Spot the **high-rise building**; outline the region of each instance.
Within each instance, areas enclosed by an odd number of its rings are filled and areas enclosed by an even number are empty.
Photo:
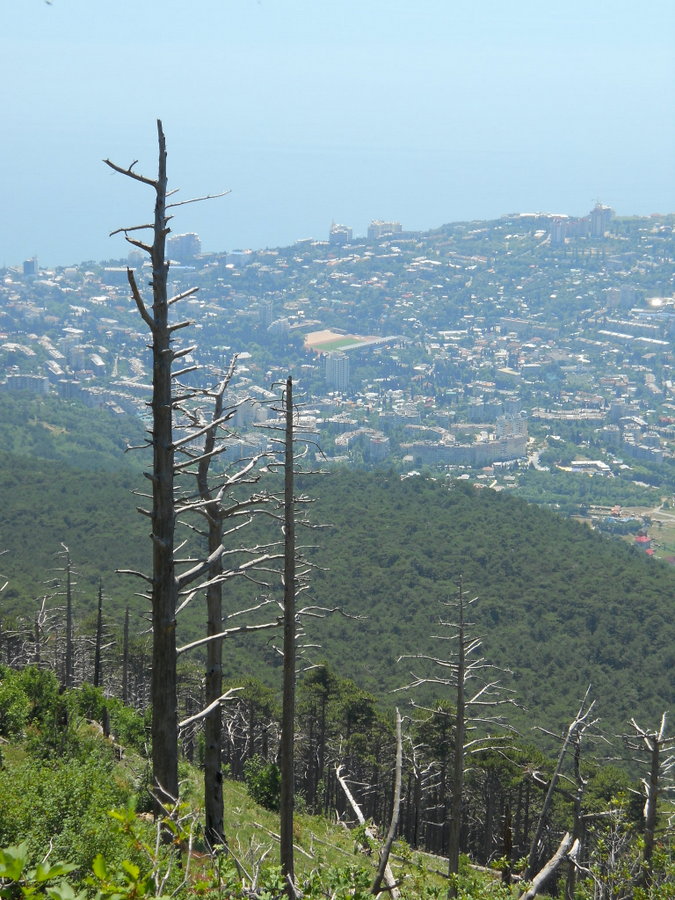
[[[349,358],[346,353],[338,352],[326,354],[326,380],[329,386],[335,387],[339,390],[346,390],[349,384],[350,373],[349,362]]]
[[[567,232],[567,219],[562,217],[554,217],[550,223],[550,241],[552,246],[560,246],[564,245]]]
[[[270,326],[274,320],[274,298],[262,301],[260,305],[260,319],[262,326],[266,328]]]
[[[497,440],[501,440],[516,437],[527,438],[528,432],[527,418],[526,413],[522,412],[518,414],[510,414],[498,417],[496,421],[496,436]]]
[[[196,233],[181,234],[173,235],[167,239],[167,255],[168,257],[181,263],[188,263],[193,261],[201,252],[201,241]]]
[[[597,202],[595,206],[589,215],[590,221],[590,232],[592,237],[602,237],[608,229],[612,218],[614,217],[614,209]]]
[[[329,243],[339,245],[347,243],[351,241],[353,236],[352,230],[349,226],[333,223],[329,233]]]
[[[369,224],[367,235],[369,240],[375,240],[384,236],[398,234],[402,233],[402,227],[400,222],[389,222],[378,220],[374,220]]]
[[[36,394],[49,394],[49,380],[44,376],[36,375],[25,373],[11,373],[7,377],[4,387],[8,390],[13,391],[24,391]]]

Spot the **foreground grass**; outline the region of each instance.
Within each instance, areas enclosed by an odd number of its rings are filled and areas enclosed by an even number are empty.
[[[296,813],[294,830],[295,862],[296,875],[299,882],[314,879],[318,873],[348,869],[361,873],[364,883],[370,883],[374,877],[378,859],[376,848],[364,848],[362,829],[350,830],[346,824],[320,816]],[[249,795],[243,783],[226,779],[223,786],[225,812],[224,821],[230,852],[252,879],[260,864],[277,865],[279,857],[279,815],[260,806]],[[410,849],[405,842],[395,842],[390,863],[395,876],[407,897],[442,896],[447,892],[448,882],[444,874],[446,860]],[[189,795],[197,810],[201,805],[198,795],[201,786],[198,780],[190,784]]]

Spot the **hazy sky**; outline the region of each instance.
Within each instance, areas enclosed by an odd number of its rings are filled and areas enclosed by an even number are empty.
[[[14,265],[35,254],[45,266],[127,255],[123,240],[106,236],[113,228],[147,220],[152,195],[101,164],[105,156],[125,165],[138,158],[140,171],[155,173],[155,118],[163,119],[168,142],[170,183],[185,197],[231,189],[228,198],[180,209],[173,231],[198,231],[206,251],[286,245],[303,236],[325,239],[333,220],[364,234],[370,219],[396,219],[409,229],[428,229],[457,219],[494,218],[513,211],[548,211],[584,215],[598,198],[623,214],[675,211],[675,3],[671,0],[411,0],[52,0],[0,0],[0,76],[3,89],[0,159],[0,264]]]

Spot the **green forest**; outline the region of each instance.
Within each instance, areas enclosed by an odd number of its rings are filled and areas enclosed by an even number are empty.
[[[339,673],[393,704],[388,692],[409,681],[406,667],[396,662],[399,656],[431,651],[440,603],[454,594],[459,576],[478,601],[472,614],[488,660],[510,672],[508,680],[526,711],[513,711],[523,725],[530,717],[547,727],[561,727],[577,699],[591,683],[606,726],[616,729],[639,709],[653,718],[672,705],[675,632],[670,612],[675,581],[673,568],[645,557],[631,547],[512,496],[457,483],[400,477],[394,473],[338,471],[301,481],[299,489],[311,499],[309,517],[319,528],[298,530],[314,566],[310,581],[311,600],[324,607],[339,607],[345,614],[309,622],[313,661],[328,661]],[[106,597],[105,616],[118,629],[127,603],[137,618],[145,611],[134,578],[117,574],[117,569],[147,569],[149,552],[147,522],[135,512],[142,478],[123,472],[101,474],[4,454],[0,458],[4,557],[0,561],[8,585],[3,595],[3,617],[30,617],[46,595],[58,592],[61,544],[68,545],[77,574],[75,614],[84,623],[95,611],[97,587],[101,579]],[[268,639],[235,638],[225,652],[225,672],[234,679],[243,671],[271,682],[276,661]],[[234,580],[227,586],[226,605],[230,614],[253,600],[264,589]],[[203,617],[197,601],[187,608],[179,626],[186,639],[198,638]],[[278,539],[277,524],[253,525],[254,543]]]
[[[449,885],[433,854],[444,853],[453,788],[450,775],[457,706],[454,688],[439,683],[432,658],[452,658],[453,646],[438,644],[460,581],[471,603],[468,632],[506,699],[504,732],[475,752],[464,776],[459,897],[519,896],[518,875],[526,875],[530,841],[553,777],[560,743],[588,689],[593,728],[579,728],[561,773],[568,783],[583,781],[583,814],[590,821],[583,844],[590,873],[575,873],[575,897],[592,897],[601,883],[616,896],[639,879],[643,826],[639,781],[649,760],[629,751],[630,720],[653,731],[673,702],[673,570],[620,542],[516,497],[451,480],[340,470],[299,479],[295,489],[310,527],[298,527],[298,541],[311,568],[303,605],[333,611],[303,620],[296,715],[298,816],[299,884],[306,897],[370,897],[372,861],[381,843],[366,823],[386,824],[392,805],[396,706],[404,712],[403,800],[393,860],[404,898],[445,896]],[[145,482],[136,464],[99,468],[72,461],[65,445],[49,460],[30,453],[2,453],[2,612],[0,638],[0,789],[4,800],[0,823],[2,896],[47,892],[56,900],[74,889],[104,897],[135,897],[161,889],[219,897],[277,897],[283,888],[273,862],[279,785],[276,757],[281,723],[279,637],[275,630],[226,640],[222,667],[235,699],[225,707],[225,823],[238,849],[214,868],[200,825],[199,773],[205,742],[199,725],[182,733],[182,804],[154,826],[149,820],[148,613],[134,578],[116,571],[149,566],[148,522],[136,512]],[[65,585],[63,544],[72,560],[76,688],[62,689]],[[233,579],[225,591],[226,616],[279,594],[279,576],[267,574],[264,583]],[[179,658],[180,713],[188,716],[203,704],[203,660],[199,651]],[[555,791],[544,843],[547,854],[575,819],[574,790]],[[667,897],[671,878],[662,806],[654,861],[644,896]],[[354,820],[339,779],[343,767],[367,822],[348,839],[329,819]],[[178,618],[181,642],[203,634],[204,606],[198,597]],[[247,542],[262,545],[279,539],[279,522],[266,516],[249,525]],[[101,591],[104,635],[99,688],[93,688],[97,599]],[[155,826],[172,830],[188,874],[156,838]],[[113,459],[122,435],[103,421],[98,433]],[[620,865],[606,862],[607,842],[621,843]],[[268,836],[270,865],[261,863],[260,834]],[[39,866],[51,843],[53,868]],[[42,635],[39,661],[35,659],[37,619]],[[425,682],[414,690],[400,690],[416,677]],[[269,474],[269,491],[277,491],[279,477]],[[267,604],[250,621],[268,619]],[[492,728],[478,723],[476,735],[486,736]],[[131,637],[122,635],[126,609]]]

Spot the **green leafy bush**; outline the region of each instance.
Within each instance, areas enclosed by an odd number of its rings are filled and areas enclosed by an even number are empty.
[[[244,764],[244,778],[249,795],[259,804],[270,811],[278,811],[280,803],[280,795],[281,779],[279,767],[274,763],[269,763],[257,754]]]
[[[91,753],[74,764],[72,759],[58,761],[29,758],[0,770],[0,846],[25,843],[29,860],[33,862],[44,857],[51,845],[54,858],[62,858],[82,869],[88,868],[96,852],[103,852],[107,858],[115,860],[124,856],[126,840],[112,829],[107,811],[126,802],[129,795],[129,788],[115,772],[111,754]]]
[[[76,896],[71,886],[63,878],[75,869],[75,865],[63,863],[49,864],[41,861],[34,867],[28,867],[28,846],[24,843],[0,850],[0,897],[4,900],[16,900],[47,896],[52,900],[80,900],[84,895]]]
[[[7,738],[16,737],[21,734],[28,720],[31,708],[30,701],[15,679],[6,674],[10,670],[5,670],[0,676],[0,736]]]
[[[19,671],[6,666],[0,666],[0,734],[4,734],[3,729],[3,719],[9,729],[7,734],[16,737],[27,723],[41,723],[52,710],[58,697],[59,689],[58,681],[52,672],[29,665]]]

